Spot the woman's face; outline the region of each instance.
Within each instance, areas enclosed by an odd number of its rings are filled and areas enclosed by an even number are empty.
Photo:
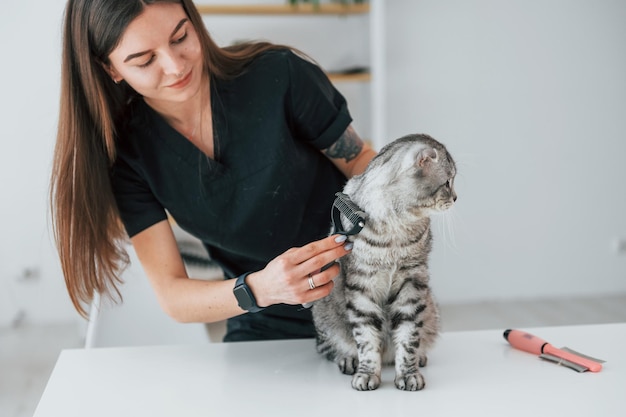
[[[148,101],[159,102],[184,102],[199,91],[202,78],[203,63],[201,47],[198,36],[181,5],[174,3],[156,3],[145,7],[144,11],[130,23],[123,35],[119,44],[109,56],[110,63],[104,67],[111,77],[117,82],[124,80]]]

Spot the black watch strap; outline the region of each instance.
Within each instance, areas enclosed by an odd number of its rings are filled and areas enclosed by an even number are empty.
[[[246,277],[252,272],[248,272],[239,276],[236,281],[233,292],[240,308],[252,313],[255,313],[263,310],[264,308],[258,306],[255,298],[251,290],[245,281]]]

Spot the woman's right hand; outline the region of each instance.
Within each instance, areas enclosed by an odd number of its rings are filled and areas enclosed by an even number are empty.
[[[292,248],[270,261],[264,269],[250,274],[245,280],[255,297],[257,304],[261,307],[282,303],[295,305],[309,303],[329,295],[334,285],[333,280],[339,273],[339,266],[335,261],[350,252],[352,244],[346,242],[346,235],[333,235],[297,248]],[[309,278],[311,279],[314,286],[312,290]],[[327,268],[323,267],[332,264]]]
[[[133,236],[131,240],[139,259],[163,310],[172,318],[180,322],[216,322],[242,314],[243,310],[238,305],[233,292],[235,280],[209,280],[189,279],[171,227],[166,219]],[[259,306],[264,307],[274,304],[283,303],[295,305],[308,303],[327,296],[333,288],[332,279],[339,274],[339,265],[333,262],[348,253],[351,249],[344,236],[334,235],[298,248],[292,248],[274,259],[263,269],[248,275],[246,282],[252,291]],[[311,289],[309,283],[309,273],[315,288]],[[327,269],[320,271],[326,264],[333,264]]]

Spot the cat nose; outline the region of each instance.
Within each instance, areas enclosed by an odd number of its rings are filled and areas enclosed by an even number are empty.
[[[455,193],[453,196],[453,201],[456,202],[457,200],[457,196]]]

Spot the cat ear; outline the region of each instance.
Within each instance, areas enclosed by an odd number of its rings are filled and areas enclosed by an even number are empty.
[[[438,154],[436,149],[432,148],[427,148],[423,149],[418,153],[417,160],[419,166],[422,167],[430,160],[434,161],[432,162],[437,162],[438,158]]]

